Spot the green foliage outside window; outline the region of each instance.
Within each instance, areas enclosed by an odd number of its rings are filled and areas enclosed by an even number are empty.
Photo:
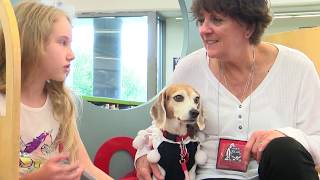
[[[84,52],[77,52],[78,56],[75,61],[74,64],[74,68],[73,85],[73,89],[78,93],[85,96],[92,96],[93,88],[93,76],[92,69],[93,71],[92,55],[90,55]]]

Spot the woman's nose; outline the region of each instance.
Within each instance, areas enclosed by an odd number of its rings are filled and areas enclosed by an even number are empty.
[[[212,24],[210,23],[211,22],[205,19],[203,23],[199,26],[199,30],[200,34],[205,34],[214,32],[213,31]]]

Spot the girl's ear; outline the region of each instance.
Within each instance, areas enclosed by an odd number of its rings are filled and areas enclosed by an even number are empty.
[[[150,113],[150,114],[152,118],[155,122],[156,127],[162,129],[165,123],[166,119],[166,111],[164,105],[166,97],[166,92],[164,91],[162,92],[161,92],[158,98],[151,108]]]

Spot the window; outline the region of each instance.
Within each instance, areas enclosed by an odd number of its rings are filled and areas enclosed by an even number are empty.
[[[157,78],[162,71],[157,71],[157,52],[158,54],[157,35],[157,17],[155,13],[133,13],[131,14],[99,14],[99,16],[92,16],[80,17],[73,20],[73,50],[76,56],[75,61],[73,61],[71,71],[66,82],[73,90],[82,95],[87,96],[92,96],[105,97],[129,101],[145,102],[156,94],[161,78]]]

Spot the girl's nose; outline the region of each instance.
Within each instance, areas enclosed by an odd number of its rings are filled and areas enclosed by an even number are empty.
[[[75,57],[73,52],[71,48],[67,55],[67,59],[70,61],[74,60]]]

